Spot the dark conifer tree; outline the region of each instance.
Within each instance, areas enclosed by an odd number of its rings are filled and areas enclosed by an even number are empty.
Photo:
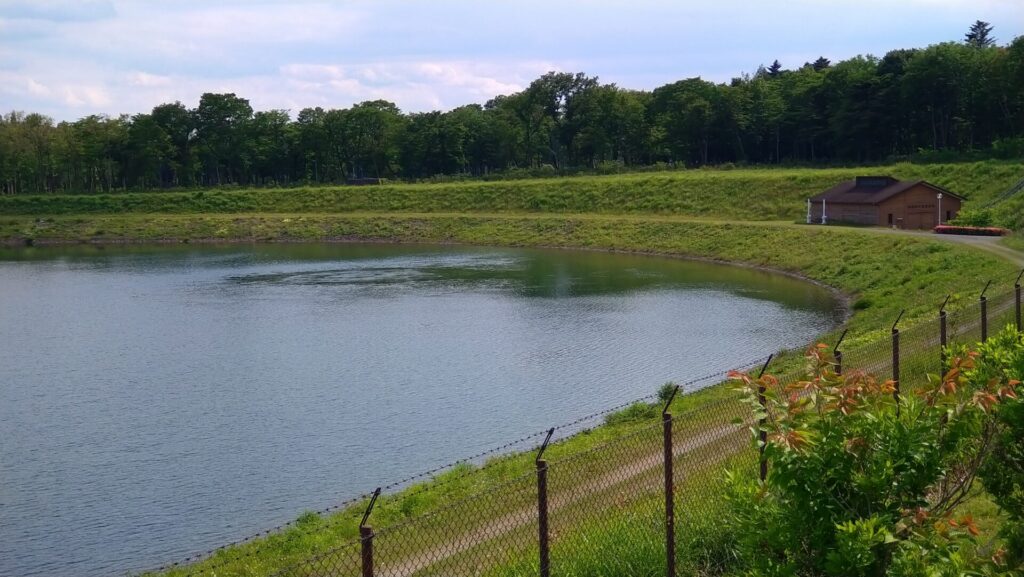
[[[989,23],[979,20],[970,26],[969,32],[965,35],[965,43],[981,48],[989,47],[994,45],[995,39],[990,36],[993,28]]]

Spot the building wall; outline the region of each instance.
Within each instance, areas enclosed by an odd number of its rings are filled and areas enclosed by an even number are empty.
[[[891,226],[906,229],[930,229],[939,224],[940,210],[939,201],[935,190],[922,185],[918,185],[878,205],[878,222],[885,226],[890,226],[890,214],[892,219]],[[941,201],[941,222],[946,223],[957,215],[961,207],[960,200],[945,194]]]
[[[826,222],[841,222],[868,225],[878,225],[878,211],[876,205],[852,204],[846,204],[831,202],[826,202],[825,211],[828,218]],[[822,205],[820,201],[812,203],[811,217],[811,224],[817,224],[821,222]]]
[[[936,190],[922,185],[918,185],[878,205],[846,204],[835,202],[826,202],[825,211],[829,222],[842,222],[868,225],[887,226],[908,229],[930,229],[938,224],[940,208]],[[957,215],[961,208],[961,200],[945,194],[941,201],[942,223],[946,223]],[[822,205],[820,201],[811,203],[811,223],[816,224],[821,222]]]

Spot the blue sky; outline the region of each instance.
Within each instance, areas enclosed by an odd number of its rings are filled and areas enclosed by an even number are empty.
[[[833,60],[960,39],[970,23],[979,18],[995,25],[994,35],[1002,45],[1024,32],[1024,0],[722,0],[706,1],[532,0],[506,1],[407,0],[351,1],[215,0],[135,1],[105,0],[0,0],[0,111],[19,110],[42,112],[62,121],[87,115],[147,112],[156,104],[178,100],[193,107],[203,92],[237,92],[259,109],[282,108],[296,112],[305,106],[344,107],[365,100],[385,97],[406,111],[445,109],[519,90],[547,70],[582,71],[625,87],[647,89],[694,75],[721,82],[777,59],[790,68],[823,55]]]

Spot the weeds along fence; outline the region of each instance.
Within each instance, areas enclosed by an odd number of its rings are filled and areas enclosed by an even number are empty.
[[[544,575],[586,572],[581,566],[573,570],[563,564],[581,564],[588,556],[580,552],[602,546],[594,537],[610,531],[622,533],[622,545],[660,544],[657,557],[665,556],[666,530],[705,513],[699,505],[725,463],[752,469],[758,460],[745,427],[752,425],[750,409],[728,397],[676,417],[667,412],[655,421],[587,450],[547,459],[546,453],[555,447],[545,442],[537,449],[532,469],[466,498],[400,524],[376,530],[362,523],[360,538],[281,571],[280,576],[371,575],[387,576],[436,575]]]
[[[512,471],[466,496],[388,526],[374,528],[371,516],[381,492],[378,488],[361,511],[358,536],[272,574],[281,577],[348,576],[356,577],[461,576],[593,575],[604,572],[602,562],[621,565],[628,574],[632,562],[642,560],[648,573],[653,558],[665,575],[717,573],[727,561],[727,555],[705,537],[720,517],[725,469],[736,475],[763,476],[767,468],[751,438],[754,414],[738,393],[729,392],[690,403],[697,395],[686,395],[651,408],[652,415],[622,433],[578,449],[570,436],[553,440],[554,427],[546,432],[528,467]],[[944,372],[947,346],[979,342],[1010,324],[1021,330],[1021,277],[1010,291],[991,295],[987,284],[976,301],[947,312],[945,303],[936,309],[934,318],[903,328],[898,317],[885,337],[844,349],[845,332],[833,346],[839,372],[859,370],[896,381],[898,393],[923,384],[928,374]],[[775,373],[781,387],[805,378],[803,364],[769,357],[738,370]],[[697,380],[704,384],[725,381],[726,371]]]

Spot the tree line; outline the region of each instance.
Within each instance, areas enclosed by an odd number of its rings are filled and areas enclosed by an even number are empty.
[[[834,64],[824,57],[789,70],[777,61],[723,84],[692,77],[646,91],[625,89],[582,73],[547,72],[522,91],[450,110],[405,114],[393,103],[377,99],[342,109],[304,108],[293,119],[287,110],[254,111],[248,100],[233,94],[204,93],[195,109],[178,102],[161,104],[148,113],[113,117],[93,115],[71,122],[56,122],[41,114],[14,112],[0,116],[0,193],[105,192],[118,189],[351,182],[371,178],[423,179],[439,175],[487,176],[492,174],[560,172],[663,163],[679,166],[731,163],[864,163],[910,157],[923,151],[974,152],[1003,157],[1024,157],[1024,36],[1000,47],[991,37],[991,25],[978,21],[962,41],[891,51],[882,57],[858,56]]]

